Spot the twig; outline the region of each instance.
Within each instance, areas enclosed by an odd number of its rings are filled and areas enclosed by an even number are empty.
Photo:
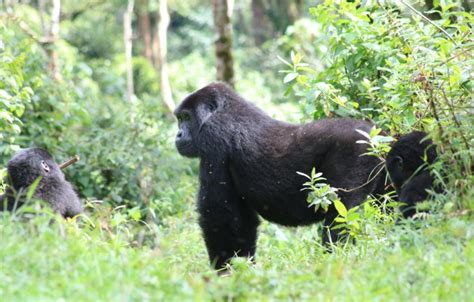
[[[370,178],[364,183],[356,187],[350,188],[351,189],[339,188],[335,188],[339,191],[346,192],[346,193],[354,191],[363,187],[367,185],[377,178],[377,177],[385,168],[385,166],[382,166],[375,174],[372,178]],[[383,164],[385,163],[383,162],[380,163],[373,169],[377,168],[378,165]]]
[[[400,0],[400,2],[406,6],[416,14],[420,16],[423,20],[429,23],[434,26],[445,35],[455,44],[457,44],[456,43],[450,34],[441,27],[428,18],[423,14],[416,9],[408,3],[403,0]]]
[[[60,169],[64,169],[71,165],[80,160],[80,156],[79,155],[75,155],[74,157],[65,162],[60,164],[59,167]]]
[[[469,55],[471,54],[468,52],[474,48],[474,45],[473,45],[469,47],[468,47],[460,52],[453,55],[449,58],[446,60],[435,65],[435,67],[440,66],[447,63],[452,60],[464,54]],[[472,54],[471,55],[472,57]]]
[[[14,23],[26,34],[32,39],[41,45],[46,44],[52,43],[54,39],[50,36],[41,37],[23,21],[17,16],[11,13],[3,13],[1,14],[0,15],[0,19],[4,18],[10,20]]]
[[[442,93],[444,101],[445,99],[446,104],[448,107],[451,114],[453,120],[459,130],[459,134],[465,145],[466,149],[466,150],[470,150],[470,146],[468,141],[464,135],[463,134],[461,127],[461,125],[455,114],[454,109],[453,111],[452,105],[449,100],[444,89],[440,88],[440,89]]]

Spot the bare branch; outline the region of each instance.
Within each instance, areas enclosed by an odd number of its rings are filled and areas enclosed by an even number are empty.
[[[67,161],[60,164],[59,167],[60,169],[64,169],[80,160],[80,156],[79,155],[75,155],[75,156]]]
[[[429,23],[435,27],[451,40],[455,45],[456,43],[450,34],[441,27],[435,23],[427,17],[422,13],[420,12],[404,0],[400,0],[400,2],[406,6],[425,21]]]

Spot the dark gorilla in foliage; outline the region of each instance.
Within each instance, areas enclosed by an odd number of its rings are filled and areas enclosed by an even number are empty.
[[[313,167],[325,177],[331,186],[350,190],[340,192],[339,196],[347,208],[351,208],[363,202],[369,194],[383,191],[383,174],[370,181],[380,164],[380,160],[372,156],[363,156],[367,145],[355,143],[364,137],[355,130],[370,131],[372,125],[365,121],[345,119],[328,119],[301,125],[296,125],[274,120],[261,110],[245,100],[223,83],[214,83],[189,95],[175,111],[180,127],[175,141],[179,153],[184,156],[200,158],[200,186],[198,198],[199,221],[210,259],[216,268],[222,268],[234,255],[254,257],[259,221],[258,215],[272,222],[287,226],[307,225],[324,220],[323,242],[327,243],[338,240],[338,232],[328,230],[338,213],[333,206],[326,212],[308,207],[306,191],[301,191],[305,178],[297,174],[297,170],[309,175]]]
[[[427,133],[416,131],[403,136],[392,146],[391,151],[387,154],[386,164],[389,175],[396,190],[400,202],[406,203],[401,207],[404,217],[412,217],[416,212],[415,206],[417,202],[425,200],[428,196],[427,189],[433,189],[433,185],[434,180],[428,168],[437,158],[436,148],[432,141],[426,137]],[[439,192],[439,187],[434,190]]]
[[[54,161],[51,155],[45,150],[38,148],[29,148],[18,153],[9,161],[7,165],[9,186],[4,196],[0,196],[0,209],[13,210],[16,206],[20,206],[24,201],[24,196],[28,190],[29,186],[37,179],[41,177],[33,195],[34,198],[43,200],[49,203],[53,209],[65,217],[72,217],[82,212],[82,205],[77,195],[72,186],[66,179],[59,166]]]

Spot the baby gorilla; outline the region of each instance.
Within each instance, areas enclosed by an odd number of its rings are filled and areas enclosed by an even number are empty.
[[[437,154],[435,146],[431,140],[427,138],[427,134],[423,132],[415,131],[401,137],[392,147],[387,157],[387,169],[400,201],[406,204],[400,208],[405,218],[413,216],[416,212],[416,203],[427,199],[428,195],[427,189],[434,189],[437,193],[441,189],[433,186],[434,180],[428,168],[437,158]]]
[[[66,179],[59,166],[48,152],[40,148],[30,148],[17,153],[7,164],[9,186],[3,196],[0,196],[0,210],[13,210],[16,206],[16,202],[20,207],[24,202],[24,196],[33,182],[40,177],[40,179],[32,198],[44,200],[49,203],[53,209],[64,217],[72,217],[82,212],[82,205],[77,195],[72,186]]]

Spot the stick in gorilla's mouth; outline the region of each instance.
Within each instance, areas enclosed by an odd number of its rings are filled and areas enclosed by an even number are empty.
[[[60,169],[64,169],[80,160],[80,156],[79,155],[75,155],[74,157],[59,165]]]

